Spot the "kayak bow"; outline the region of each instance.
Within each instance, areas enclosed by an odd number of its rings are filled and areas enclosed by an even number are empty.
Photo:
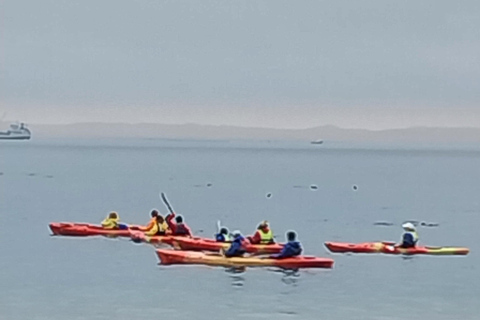
[[[107,236],[111,236],[130,237],[131,230],[139,230],[139,226],[133,225],[129,226],[129,229],[104,229],[101,225],[97,225],[85,223],[74,223],[54,222],[49,224],[49,227],[53,234],[53,235],[72,236],[95,236],[100,235]]]

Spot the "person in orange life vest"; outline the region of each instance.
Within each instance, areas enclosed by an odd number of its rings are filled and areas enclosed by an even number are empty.
[[[175,213],[172,213],[167,215],[166,220],[167,223],[170,229],[171,229],[172,235],[183,236],[187,236],[191,237],[193,236],[191,230],[183,221],[183,217],[179,215],[180,216],[176,216]],[[175,218],[175,221],[172,220]]]
[[[150,236],[154,236],[158,235],[162,236],[166,235],[171,234],[171,231],[163,216],[159,214],[156,217],[156,222],[153,226],[152,228],[145,232],[145,235]]]
[[[151,233],[152,231],[152,229],[156,228],[157,225],[158,227],[157,218],[157,217],[159,214],[158,210],[154,209],[151,212],[151,218],[149,222],[146,227],[141,227],[140,229],[141,231]]]
[[[272,230],[269,228],[269,224],[268,221],[263,221],[258,225],[257,230],[253,236],[249,236],[248,239],[252,244],[271,244],[275,243],[275,242]]]

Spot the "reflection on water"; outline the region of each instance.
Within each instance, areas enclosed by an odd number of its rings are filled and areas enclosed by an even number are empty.
[[[282,275],[281,281],[285,284],[297,287],[300,276],[300,273],[298,269],[291,269],[275,268],[271,268],[267,270],[274,272],[283,274]]]
[[[233,267],[229,268],[226,268],[225,271],[226,272],[230,274],[230,277],[232,281],[232,286],[235,287],[243,287],[245,282],[244,274],[246,270],[246,267]]]

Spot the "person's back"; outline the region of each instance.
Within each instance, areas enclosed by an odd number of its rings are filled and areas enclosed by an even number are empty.
[[[402,239],[401,243],[398,247],[405,248],[411,248],[415,247],[417,243],[419,238],[415,227],[412,223],[406,223],[402,225],[402,226],[405,231],[403,235],[402,234]]]
[[[118,229],[119,227],[119,217],[117,213],[115,212],[111,212],[108,217],[105,218],[101,223],[102,227],[105,229]]]
[[[233,243],[232,241],[231,245],[228,250],[224,252],[225,257],[241,257],[245,254],[244,245],[244,244],[246,240],[243,236],[240,231],[237,230],[232,233],[234,238]]]
[[[270,256],[271,258],[280,259],[288,258],[298,256],[302,253],[303,250],[300,242],[296,240],[296,234],[294,231],[290,231],[286,233],[286,237],[288,241],[285,245],[282,250],[279,254],[275,254]]]
[[[175,216],[175,213],[172,213],[167,216],[166,220],[169,227],[171,229],[172,235],[179,236],[190,236],[191,238],[192,234],[191,230],[183,221],[183,217],[181,216]],[[175,222],[174,223],[173,218],[175,218]]]
[[[220,230],[220,232],[215,235],[215,238],[217,242],[230,242],[231,240],[228,229],[226,227],[222,227]]]

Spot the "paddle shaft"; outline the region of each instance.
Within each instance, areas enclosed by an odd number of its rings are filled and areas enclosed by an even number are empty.
[[[162,199],[164,203],[167,207],[170,213],[174,214],[174,211],[167,199],[165,194],[162,191],[161,195],[161,199]]]

